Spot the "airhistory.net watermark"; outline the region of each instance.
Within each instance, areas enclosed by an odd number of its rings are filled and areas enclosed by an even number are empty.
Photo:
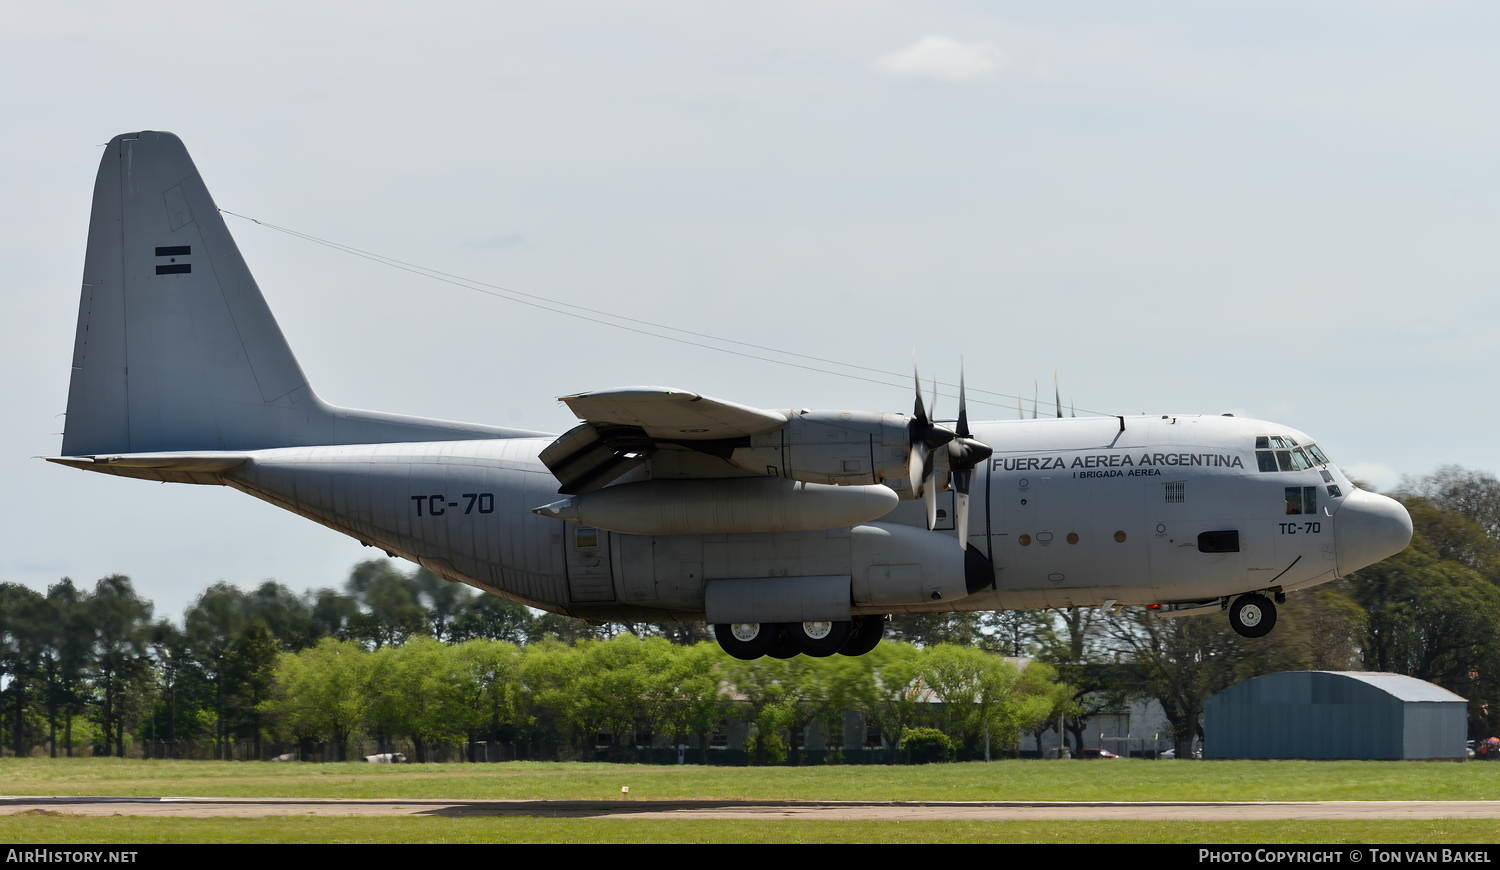
[[[139,853],[135,851],[94,851],[38,848],[26,849],[7,848],[5,854],[5,863],[46,863],[69,864],[118,863],[135,863]]]

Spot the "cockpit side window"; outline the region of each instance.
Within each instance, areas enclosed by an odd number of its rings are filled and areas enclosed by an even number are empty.
[[[1264,472],[1274,472],[1278,470],[1275,456],[1270,450],[1263,450],[1256,453],[1259,471]]]
[[[1308,515],[1317,513],[1317,487],[1285,487],[1285,514],[1290,515]]]
[[[1315,464],[1322,465],[1328,464],[1329,460],[1325,454],[1314,444],[1306,447],[1308,454]]]

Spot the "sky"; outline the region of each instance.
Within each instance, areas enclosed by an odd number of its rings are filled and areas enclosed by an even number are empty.
[[[961,357],[971,389],[1046,395],[1056,371],[1066,404],[1101,412],[1238,412],[1308,431],[1346,471],[1384,490],[1448,463],[1500,473],[1496,406],[1500,203],[1497,19],[1494,3],[1353,2],[1077,3],[692,2],[127,4],[63,2],[14,6],[0,35],[0,304],[0,394],[8,415],[0,436],[0,578],[34,585],[124,573],[172,619],[209,583],[279,580],[296,590],[341,585],[353,563],[377,554],[345,537],[225,488],[155,484],[76,472],[35,458],[58,453],[92,186],[103,143],[117,133],[153,128],[181,135],[220,207],[325,239],[565,303],[847,363],[956,381]],[[560,432],[574,424],[557,395],[634,384],[662,384],[758,406],[908,411],[912,396],[902,376],[878,384],[654,338],[517,304],[380,265],[231,217],[228,224],[316,391],[340,405]],[[972,417],[1013,418],[1009,399],[970,392]]]

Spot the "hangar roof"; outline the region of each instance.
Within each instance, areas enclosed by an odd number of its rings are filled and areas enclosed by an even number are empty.
[[[1315,671],[1311,673],[1321,673],[1358,680],[1368,684],[1402,701],[1419,702],[1455,702],[1466,703],[1466,699],[1437,685],[1412,677],[1398,674],[1378,672],[1332,671]]]

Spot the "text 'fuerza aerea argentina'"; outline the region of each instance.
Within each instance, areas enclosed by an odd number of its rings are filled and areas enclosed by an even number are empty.
[[[1182,453],[1144,452],[1133,454],[1123,451],[1093,454],[1029,456],[994,456],[991,461],[991,472],[1069,470],[1077,478],[1100,477],[1151,476],[1162,474],[1161,467],[1192,467],[1238,469],[1244,469],[1243,457],[1230,453]]]

